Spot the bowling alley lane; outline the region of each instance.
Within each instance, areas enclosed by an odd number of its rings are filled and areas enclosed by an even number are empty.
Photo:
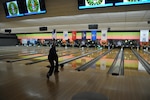
[[[130,48],[124,48],[124,75],[129,75],[132,73],[130,72],[142,73],[147,74],[147,73],[143,66],[138,60],[131,50]],[[94,70],[101,73],[107,74],[107,73],[113,62],[116,56],[120,49],[118,48],[113,49],[110,53],[109,53],[103,57],[94,64],[87,69],[86,71],[94,71]],[[78,66],[80,66],[86,63],[83,63],[84,62],[90,61],[91,59],[88,60],[86,59],[88,59],[89,58],[85,57],[80,60],[80,59],[76,60],[79,61],[83,62],[78,64],[74,62],[76,61],[72,62],[72,66],[75,66],[75,68]],[[106,52],[106,49],[105,50]],[[86,60],[86,61],[83,60]]]
[[[15,56],[9,57],[3,61],[15,61],[12,63],[20,64],[24,64],[34,62],[38,62],[38,63],[33,63],[35,64],[39,64],[39,61],[41,63],[44,65],[46,64],[44,63],[48,63],[47,56],[49,51],[49,47],[44,49],[46,51],[44,53],[31,55],[26,55],[24,56],[20,54],[17,54],[20,56],[17,56],[13,57]],[[57,52],[58,56],[68,55],[67,54],[79,52],[81,50],[74,48],[76,49],[68,48],[70,49],[61,48],[57,47],[56,49],[59,51]]]
[[[140,51],[137,51],[140,55],[143,59],[144,58],[150,65],[150,54],[147,53],[142,50],[138,50]]]
[[[7,49],[5,51],[3,50],[0,51],[0,58],[1,60],[6,59],[20,59],[18,58],[22,59],[20,58],[27,56],[25,57],[31,56],[35,56],[32,54],[35,54],[48,52],[48,50],[50,48],[45,48],[41,47],[43,48],[27,47],[29,48],[25,47],[27,48],[23,47],[16,47],[17,51],[16,49],[15,52],[11,50],[13,49],[10,49],[14,47],[7,48],[9,47],[5,47],[2,49]],[[47,51],[45,51],[46,49]],[[43,51],[44,49],[44,52]]]
[[[1,60],[4,61],[11,61],[20,60],[21,62],[21,60],[30,58],[37,57],[45,55],[46,54],[33,53],[28,53],[26,54],[18,54],[6,56],[0,57]]]
[[[141,76],[145,75],[144,76],[146,75],[147,77],[148,74],[143,66],[134,54],[131,50],[132,49],[127,48],[129,49],[124,49],[124,75],[127,76],[131,76],[140,74]]]
[[[0,55],[10,54],[17,53],[21,54],[22,53],[45,53],[45,51],[49,51],[50,47],[35,47],[37,46],[33,47],[27,47],[21,46],[15,47],[17,46],[14,46],[10,47],[0,47]],[[65,49],[60,47],[57,49],[60,50]]]
[[[38,46],[32,47],[18,46],[19,47],[15,46],[9,46],[11,47],[3,46],[5,47],[1,46],[0,49],[0,55],[8,54],[17,53],[35,53],[33,52],[44,53],[45,51],[49,51],[50,47],[36,47]],[[58,51],[65,50],[65,48],[63,47],[56,47],[56,48]],[[73,48],[69,48],[67,49],[71,49]]]
[[[108,71],[115,58],[118,53],[120,49],[114,48],[116,49],[114,49],[106,55],[104,56],[96,62],[93,66],[89,67],[90,68],[86,70],[88,71],[93,71],[94,70],[101,73],[107,74]],[[105,51],[107,50],[106,48]]]
[[[66,49],[57,47],[58,52],[57,52],[59,59],[59,61],[62,61],[62,56],[71,54],[76,55],[80,55],[77,53],[80,53],[80,49],[75,49],[77,48],[73,49],[72,48]],[[32,61],[35,62],[33,61],[38,61],[47,59],[48,55],[48,52],[45,56],[32,59],[30,60]],[[66,57],[67,59],[67,56]]]
[[[81,66],[82,65],[83,65],[96,57],[107,51],[107,49],[102,49],[104,50],[101,50],[95,53],[90,54],[84,57],[78,59],[70,62],[64,65],[64,69],[75,69]],[[62,57],[61,57],[59,61],[60,61],[60,62],[65,60],[68,59],[79,56],[83,54],[88,53],[83,51],[81,53],[73,55]],[[92,52],[93,51],[98,49],[89,49],[88,52]],[[94,67],[93,65],[92,67]]]
[[[68,48],[63,50],[62,50],[58,52],[57,53],[59,57],[59,62],[66,61],[64,60],[70,59],[75,57],[80,56],[83,54],[90,52],[91,52],[96,49],[90,49],[84,48],[84,50],[83,50],[79,48],[72,48],[74,49],[70,48]],[[29,60],[31,61],[28,63],[26,63],[29,67],[31,65],[29,63],[30,63],[39,64],[43,66],[43,65],[48,64],[45,66],[49,65],[49,63],[47,59],[46,61],[47,57],[48,56],[43,56],[45,57],[40,57],[33,59]],[[66,63],[65,65],[67,65]]]

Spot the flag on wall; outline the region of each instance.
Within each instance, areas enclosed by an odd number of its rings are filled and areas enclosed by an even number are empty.
[[[72,31],[72,40],[76,40],[76,31]]]
[[[101,40],[107,40],[107,30],[101,30]]]
[[[82,34],[82,40],[86,40],[86,31],[83,31]]]
[[[140,42],[149,42],[149,30],[140,30]]]
[[[63,31],[64,40],[68,40],[68,31]]]
[[[53,29],[52,34],[52,39],[56,39],[56,29]]]
[[[92,30],[94,31],[91,31],[92,35],[92,41],[95,41],[96,39],[96,35],[97,31],[96,30]]]

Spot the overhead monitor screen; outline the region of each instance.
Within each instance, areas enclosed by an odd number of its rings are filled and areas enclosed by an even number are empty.
[[[150,0],[78,0],[78,9],[82,9],[95,8],[108,7],[117,6],[130,5],[145,4],[149,4],[150,2]]]
[[[115,6],[128,5],[143,4],[146,4],[150,3],[150,0],[122,0],[124,1],[115,3]]]
[[[26,15],[39,14],[46,13],[45,4],[44,0],[26,0],[25,5],[26,5],[26,9],[25,14]]]
[[[4,8],[6,15],[7,18],[18,17],[19,16],[23,16],[24,15],[21,9],[21,5],[20,4],[17,0],[12,0],[14,1],[9,1],[4,3]]]
[[[113,6],[113,2],[107,2],[107,0],[79,0],[78,3],[78,8],[81,9],[94,8],[104,7]]]
[[[5,12],[6,14],[6,18],[10,18],[15,17],[27,15],[40,14],[46,13],[45,0],[11,0],[7,1],[3,3]]]

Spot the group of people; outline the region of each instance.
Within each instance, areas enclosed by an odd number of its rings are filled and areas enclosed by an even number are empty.
[[[49,79],[49,77],[54,73],[52,72],[57,73],[59,72],[58,67],[58,57],[57,53],[55,40],[54,40],[52,45],[49,51],[48,58],[49,62],[51,66],[49,66],[49,70],[47,74],[47,78]]]

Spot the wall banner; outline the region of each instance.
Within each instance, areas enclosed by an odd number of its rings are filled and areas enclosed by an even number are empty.
[[[101,40],[107,40],[107,30],[101,30]]]
[[[140,42],[149,42],[149,30],[140,30]]]
[[[68,31],[63,31],[64,40],[68,40]]]

